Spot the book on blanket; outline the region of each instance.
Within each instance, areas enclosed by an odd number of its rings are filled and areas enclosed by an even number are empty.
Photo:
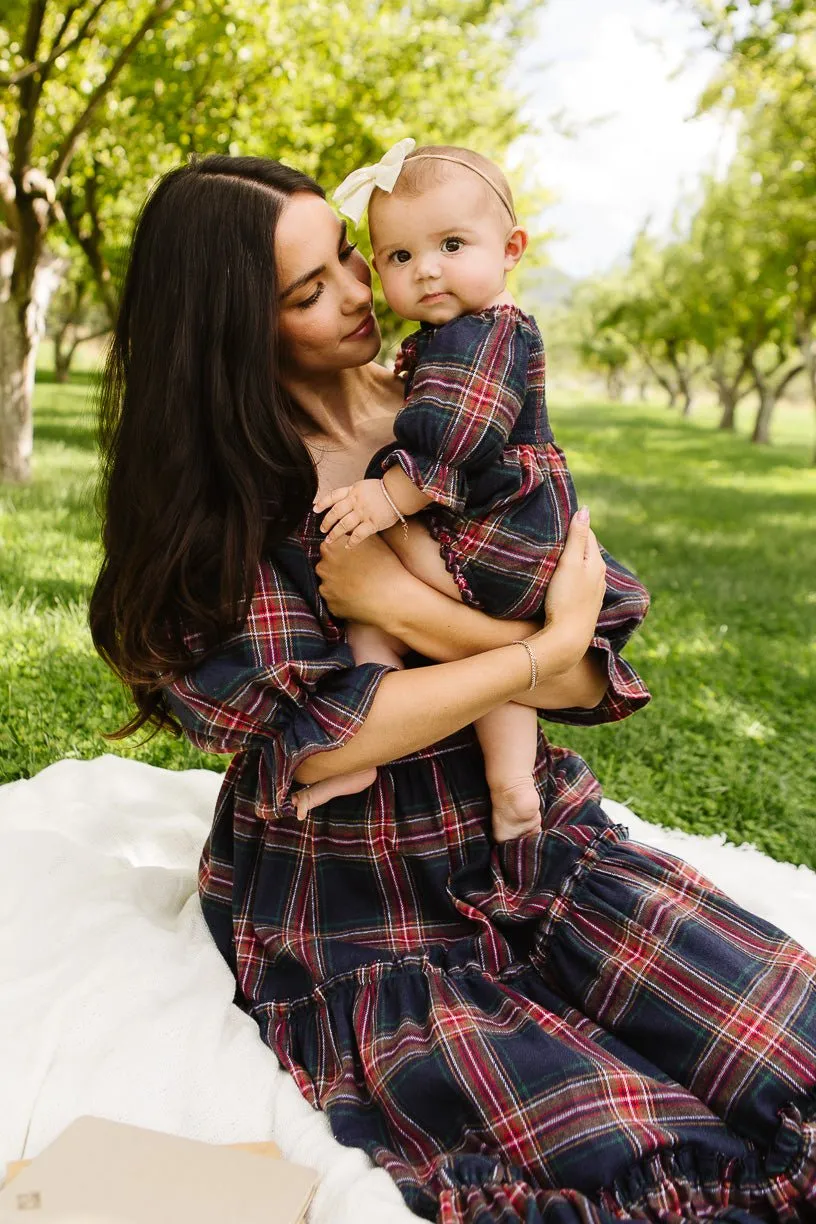
[[[32,1161],[17,1162],[0,1191],[0,1224],[21,1224],[24,1219],[43,1224],[178,1224],[194,1220],[199,1224],[225,1224],[228,1220],[247,1224],[301,1224],[319,1179],[315,1170],[283,1160],[274,1143],[217,1145],[101,1118],[83,1115],[72,1123]],[[273,1159],[258,1159],[261,1154]]]

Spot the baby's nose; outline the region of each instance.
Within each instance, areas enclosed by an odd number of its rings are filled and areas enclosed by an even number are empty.
[[[426,255],[420,257],[416,263],[417,273],[419,277],[438,276],[440,271],[439,261],[437,255]]]

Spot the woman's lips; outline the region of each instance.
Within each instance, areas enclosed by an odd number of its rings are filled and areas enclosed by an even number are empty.
[[[368,337],[374,331],[375,320],[373,314],[369,313],[359,327],[343,338],[349,340],[356,340]]]

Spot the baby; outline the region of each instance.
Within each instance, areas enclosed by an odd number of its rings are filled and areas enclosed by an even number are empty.
[[[545,404],[543,343],[534,319],[518,308],[506,288],[506,277],[525,252],[528,234],[517,222],[510,188],[498,167],[474,151],[448,146],[415,147],[414,140],[402,140],[377,165],[353,172],[335,193],[340,209],[358,223],[367,203],[374,264],[390,307],[403,317],[420,322],[420,329],[403,342],[395,369],[406,376],[406,399],[393,424],[396,441],[375,454],[367,470],[385,474],[319,495],[314,504],[328,541],[347,534],[349,548],[379,531],[410,571],[446,594],[500,618],[542,618],[548,582],[560,556],[577,499],[563,453],[554,442]],[[491,796],[493,837],[498,843],[541,828],[541,809],[534,777],[538,719],[534,708],[511,701],[475,722]],[[625,643],[648,611],[649,595],[634,576],[604,551],[608,586],[597,628],[617,650]],[[373,627],[349,623],[347,636],[356,662],[377,661],[399,665],[407,647]],[[357,792],[374,782],[375,769],[318,782],[292,796],[299,815],[337,795]]]

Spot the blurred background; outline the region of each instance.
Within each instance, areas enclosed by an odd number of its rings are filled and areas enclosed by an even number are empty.
[[[584,754],[608,793],[650,821],[752,842],[776,857],[816,867],[814,721],[816,696],[816,14],[807,0],[353,0],[0,0],[0,783],[31,775],[57,759],[115,752],[167,767],[225,769],[227,762],[166,735],[111,746],[99,736],[129,718],[127,696],[94,652],[87,626],[87,598],[100,561],[93,385],[116,312],[118,281],[135,217],[155,177],[197,152],[274,156],[315,176],[329,193],[351,169],[376,160],[401,137],[475,147],[506,167],[532,241],[512,287],[521,305],[536,315],[547,344],[551,419],[601,541],[653,591],[653,611],[626,651],[654,692],[642,714],[615,726],[580,730],[548,724],[549,735]],[[386,361],[407,327],[387,312],[377,289]]]

